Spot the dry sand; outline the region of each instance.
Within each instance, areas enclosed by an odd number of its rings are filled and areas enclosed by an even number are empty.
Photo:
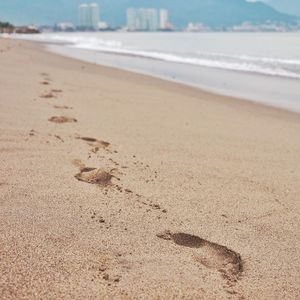
[[[299,115],[208,93],[189,87],[131,73],[81,62],[48,53],[39,46],[30,43],[0,39],[0,299],[7,299],[283,299],[300,299],[300,119]]]

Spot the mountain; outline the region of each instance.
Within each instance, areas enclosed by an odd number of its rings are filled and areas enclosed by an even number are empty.
[[[245,0],[89,0],[0,0],[0,19],[7,20],[16,24],[54,24],[58,22],[67,21],[77,24],[78,8],[79,4],[85,2],[98,2],[101,12],[101,18],[113,26],[124,25],[126,22],[126,9],[129,7],[142,7],[165,8],[169,10],[172,23],[179,27],[184,27],[189,22],[200,22],[206,25],[214,27],[224,27],[241,24],[242,22],[249,21],[255,23],[262,23],[268,20],[288,23],[296,21],[297,17],[279,12],[266,4],[261,2],[249,2]]]
[[[266,0],[264,1],[279,11],[286,13],[293,14],[299,16],[300,16],[300,1],[298,0]]]

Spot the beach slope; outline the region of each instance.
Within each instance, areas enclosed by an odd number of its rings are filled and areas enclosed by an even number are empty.
[[[40,46],[31,43],[0,39],[0,294],[2,299],[252,299],[300,299],[300,168],[300,120],[299,115],[236,99],[211,94],[198,89],[115,69],[98,66],[48,53]]]

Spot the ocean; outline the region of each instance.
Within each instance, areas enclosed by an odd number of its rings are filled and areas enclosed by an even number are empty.
[[[15,38],[28,39],[47,43],[50,50],[62,54],[98,64],[115,67],[199,87],[206,90],[218,93],[242,98],[289,110],[300,112],[300,33],[198,33],[176,32],[172,33],[122,32],[111,32],[77,33],[51,33],[35,35],[20,35]]]

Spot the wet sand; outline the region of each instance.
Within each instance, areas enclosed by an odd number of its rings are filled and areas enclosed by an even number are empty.
[[[2,299],[275,299],[298,299],[300,295],[300,168],[300,115],[248,102],[212,94],[186,86],[110,68],[102,67],[49,53],[40,46],[31,43],[0,39],[0,292]]]

